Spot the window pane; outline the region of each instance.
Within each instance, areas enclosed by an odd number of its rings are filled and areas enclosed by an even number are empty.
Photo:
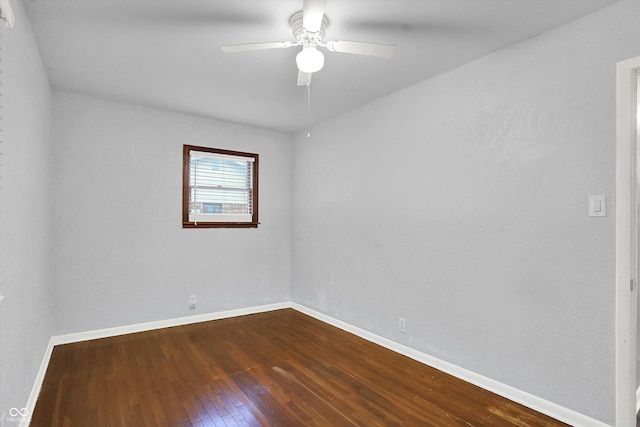
[[[191,223],[206,222],[210,223],[223,222],[236,223],[249,222],[257,224],[257,211],[254,216],[254,181],[257,185],[257,179],[254,175],[254,165],[257,165],[257,155],[246,153],[239,153],[226,150],[218,150],[202,151],[194,150],[192,146],[185,146],[185,156],[188,156],[188,169],[186,177],[189,181],[185,185],[185,194],[188,194],[187,205],[183,208],[188,215],[185,219]]]

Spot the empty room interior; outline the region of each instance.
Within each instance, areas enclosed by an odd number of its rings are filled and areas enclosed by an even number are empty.
[[[478,422],[434,418],[418,380],[430,375],[411,371],[425,364],[568,425],[623,425],[616,421],[616,63],[640,56],[640,3],[636,0],[356,0],[210,0],[1,0],[0,43],[0,426],[27,425],[51,387],[45,375],[59,360],[89,374],[105,355],[94,347],[87,359],[63,350],[114,341],[113,358],[132,337],[157,337],[185,327],[189,336],[155,347],[149,339],[136,360],[143,371],[143,354],[158,352],[178,360],[179,343],[198,348],[198,361],[212,367],[217,354],[249,376],[275,378],[292,385],[287,398],[321,395],[303,378],[319,378],[301,359],[286,366],[238,350],[250,342],[272,346],[277,357],[321,357],[330,345],[344,360],[322,370],[344,394],[323,388],[344,419],[304,410],[306,403],[290,403],[275,425],[553,425],[495,415]],[[197,167],[214,162],[238,163],[247,160],[247,215],[222,215],[214,196],[200,203],[190,193]],[[415,381],[406,398],[414,401],[408,416],[390,410],[375,423],[368,424],[357,415],[384,406],[382,390],[399,381],[391,374]],[[277,398],[276,386],[263,385],[253,398],[236,404],[237,425],[270,425],[264,399]],[[373,377],[390,383],[376,394],[342,382],[340,367],[353,380],[369,361],[378,372]],[[159,425],[169,416],[106,423],[102,409],[88,408],[98,425]],[[206,413],[195,421],[184,404],[177,411],[194,425],[236,425]],[[302,54],[322,52],[323,65],[304,72]],[[84,411],[70,400],[79,392],[56,395],[73,411]],[[199,374],[197,369],[173,379],[181,387]],[[398,368],[383,348],[400,356],[411,368]],[[309,336],[312,326],[329,334],[320,340]],[[351,399],[361,403],[357,410],[339,406]],[[288,352],[278,345],[307,343]],[[472,396],[459,407],[475,408]]]

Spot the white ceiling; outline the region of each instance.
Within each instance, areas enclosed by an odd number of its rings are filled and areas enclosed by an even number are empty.
[[[221,53],[221,45],[268,41],[294,41],[288,18],[302,8],[302,0],[24,0],[24,1],[52,88],[138,105],[286,131],[301,130],[308,124],[336,115],[561,25],[614,3],[619,0],[327,0],[325,16],[329,19],[325,40],[352,40],[396,44],[396,55],[390,59],[325,52],[325,68],[312,77],[310,118],[307,111],[307,88],[296,86],[295,56],[299,48],[281,49],[231,54]]]

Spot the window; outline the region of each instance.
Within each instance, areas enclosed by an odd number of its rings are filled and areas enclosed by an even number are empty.
[[[257,228],[258,222],[258,154],[240,152],[196,146],[184,145],[183,150],[183,228],[209,228],[214,227],[225,228]]]

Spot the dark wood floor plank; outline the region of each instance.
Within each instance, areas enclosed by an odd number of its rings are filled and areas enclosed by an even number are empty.
[[[290,309],[58,346],[54,348],[32,419],[32,426],[185,426],[243,427],[276,426],[443,426],[563,426],[560,422],[379,346]]]

